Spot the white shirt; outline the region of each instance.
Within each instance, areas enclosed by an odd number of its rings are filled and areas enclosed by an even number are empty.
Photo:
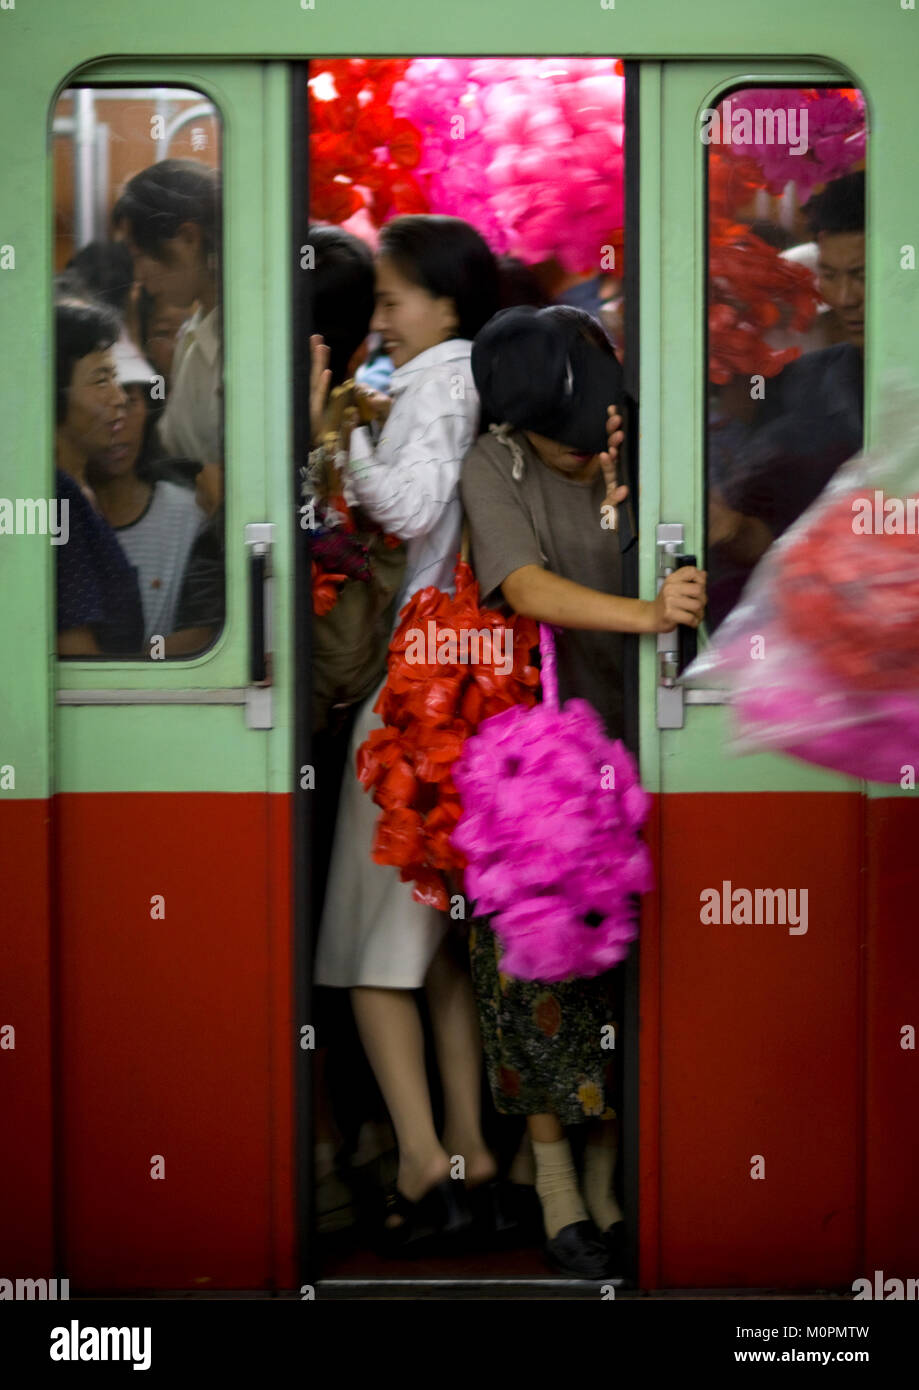
[[[362,426],[352,432],[348,475],[355,498],[374,521],[406,542],[406,570],[395,612],[420,588],[431,585],[450,593],[461,541],[462,515],[459,485],[461,462],[476,436],[480,403],[470,368],[471,340],[450,339],[424,351],[393,372],[390,387],[393,404],[378,443],[374,446],[368,427]]]
[[[180,330],[173,357],[170,389],[165,409],[158,425],[159,438],[164,449],[170,456],[187,458],[203,462],[217,462],[223,458],[222,439],[222,369],[218,310],[216,306],[206,316],[198,309]]]

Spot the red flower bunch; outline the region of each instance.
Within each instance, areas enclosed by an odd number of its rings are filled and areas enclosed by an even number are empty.
[[[765,181],[753,160],[738,156],[727,158],[712,146],[709,155],[709,297],[708,320],[709,342],[709,379],[720,386],[729,382],[734,375],[773,377],[801,353],[796,347],[780,350],[770,348],[763,336],[766,331],[783,323],[799,332],[807,328],[816,311],[818,299],[811,274],[805,266],[782,259],[778,252],[738,220],[739,210]]]
[[[781,324],[786,314],[788,326],[798,331],[806,329],[815,314],[818,300],[811,273],[804,265],[782,259],[776,250],[744,226],[716,216],[710,220],[709,243],[709,379],[719,385],[727,384],[734,375],[773,377],[801,353],[796,346],[781,350],[771,348],[763,337],[765,331]]]
[[[311,215],[316,219],[340,225],[364,207],[376,227],[395,214],[428,212],[428,201],[411,171],[420,161],[422,135],[409,119],[395,116],[389,102],[393,84],[402,77],[411,60],[375,60],[341,59],[311,65],[310,92],[310,171]]]
[[[509,620],[496,611],[480,609],[478,587],[469,565],[460,560],[455,571],[455,598],[431,586],[420,590],[401,611],[400,624],[391,641],[387,680],[374,707],[385,727],[373,730],[357,752],[357,777],[382,809],[371,850],[375,862],[398,867],[403,882],[414,882],[413,898],[445,911],[448,907],[447,873],[465,868],[467,859],[449,843],[463,809],[450,773],[466,739],[483,720],[514,705],[535,705],[540,671],[530,663],[531,649],[538,644],[538,624],[517,614]],[[512,670],[503,673],[495,656],[512,637]],[[418,661],[419,642],[432,660]],[[475,649],[478,660],[462,659]]]
[[[919,690],[919,564],[916,536],[885,521],[863,533],[852,525],[855,502],[872,510],[874,495],[861,487],[822,507],[807,527],[776,556],[776,603],[783,624],[844,687],[860,692],[914,692]]]

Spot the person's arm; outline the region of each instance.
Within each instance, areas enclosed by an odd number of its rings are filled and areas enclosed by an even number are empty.
[[[353,430],[347,474],[358,502],[377,525],[404,540],[424,535],[436,525],[456,488],[469,425],[469,411],[451,397],[449,385],[441,378],[423,384],[410,405],[420,423],[393,458],[382,444],[374,448],[367,426]]]
[[[571,629],[633,633],[671,632],[679,622],[697,628],[705,609],[705,573],[693,567],[684,567],[667,576],[655,601],[649,601],[607,594],[567,579],[538,565],[532,564],[515,569],[501,582],[501,590],[510,607],[520,614],[545,623]]]
[[[170,658],[200,653],[209,646],[219,632],[219,626],[184,627],[167,635],[164,642],[164,653],[166,658]]]
[[[91,629],[87,626],[62,629],[57,633],[57,652],[59,657],[99,656],[103,654]]]

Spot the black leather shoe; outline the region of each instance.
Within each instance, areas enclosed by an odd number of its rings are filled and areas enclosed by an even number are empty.
[[[592,1221],[582,1220],[563,1227],[544,1247],[545,1256],[554,1269],[569,1276],[592,1279],[608,1279],[609,1257],[603,1238]]]
[[[504,1180],[496,1178],[467,1190],[472,1217],[471,1239],[478,1248],[503,1248],[520,1242],[525,1236],[521,1210],[514,1185]]]
[[[617,1219],[612,1226],[608,1226],[603,1234],[603,1242],[606,1248],[606,1267],[609,1271],[609,1283],[622,1284],[626,1281],[626,1222]]]
[[[447,1178],[434,1186],[417,1201],[409,1201],[394,1184],[386,1192],[384,1213],[378,1231],[378,1249],[383,1255],[413,1257],[430,1253],[444,1240],[448,1241],[467,1230],[471,1222],[468,1198],[462,1181]],[[392,1227],[385,1224],[390,1215],[400,1216],[400,1222]]]
[[[619,1220],[611,1225],[603,1234],[603,1239],[608,1255],[608,1266],[611,1275],[624,1275],[627,1255],[625,1220]]]

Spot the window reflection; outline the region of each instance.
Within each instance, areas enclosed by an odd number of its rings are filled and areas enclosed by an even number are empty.
[[[709,626],[714,629],[735,604],[758,560],[818,496],[841,464],[862,449],[865,298],[865,122],[862,95],[854,89],[750,88],[723,99],[708,127],[709,242],[708,291],[709,385],[707,446]]]
[[[220,304],[221,187],[218,112],[197,93],[183,89],[78,88],[63,93],[54,114],[55,164],[56,471],[58,499],[69,507],[69,541],[58,549],[58,651],[61,656],[165,659],[200,652],[216,639],[224,620],[222,339]]]

